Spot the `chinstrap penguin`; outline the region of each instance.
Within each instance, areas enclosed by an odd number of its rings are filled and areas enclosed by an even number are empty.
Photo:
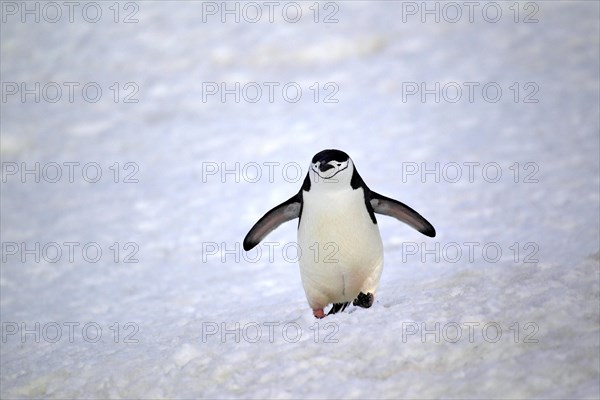
[[[372,305],[383,267],[383,246],[375,214],[389,215],[405,223],[427,236],[435,237],[436,233],[434,227],[416,211],[401,202],[381,195],[369,189],[358,173],[351,158],[344,151],[329,149],[318,153],[313,157],[306,177],[301,188],[297,194],[269,211],[253,226],[244,239],[243,247],[247,252],[253,248],[282,223],[299,218],[298,230],[299,262],[302,282],[307,299],[315,317],[322,318],[326,315],[323,309],[329,304],[333,304],[327,315],[343,311],[351,302],[356,306],[368,308]]]

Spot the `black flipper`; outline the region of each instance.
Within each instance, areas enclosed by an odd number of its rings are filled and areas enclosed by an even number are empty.
[[[417,230],[427,236],[432,237],[436,236],[435,228],[423,217],[417,212],[408,206],[396,200],[384,196],[370,190],[370,203],[375,213],[393,217]]]
[[[296,218],[301,218],[303,202],[302,197],[302,192],[310,190],[311,184],[308,172],[301,188],[297,194],[269,211],[255,223],[244,239],[243,246],[245,251],[251,250],[271,232],[282,224]]]
[[[300,215],[302,204],[300,194],[297,194],[269,211],[261,218],[256,223],[251,229],[246,236],[243,243],[244,250],[248,251],[255,247],[261,241],[271,232],[283,223],[299,217]]]
[[[350,303],[348,302],[344,302],[346,303],[334,303],[331,308],[327,315],[335,314],[338,312],[343,312]]]

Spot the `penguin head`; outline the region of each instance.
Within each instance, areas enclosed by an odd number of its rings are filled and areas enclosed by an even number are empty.
[[[354,166],[352,160],[345,152],[335,149],[327,149],[316,154],[312,159],[309,171],[311,182],[318,186],[325,186],[329,188],[349,186],[354,172]]]

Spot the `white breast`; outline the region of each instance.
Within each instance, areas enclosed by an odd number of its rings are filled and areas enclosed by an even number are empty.
[[[303,286],[310,306],[314,309],[322,308],[331,303],[340,303],[354,300],[361,291],[365,293],[370,292],[374,294],[379,281],[383,264],[383,247],[378,227],[371,219],[365,205],[363,188],[353,190],[349,185],[347,189],[315,193],[311,191],[303,193],[303,208],[298,233],[298,241],[301,251],[299,262]]]

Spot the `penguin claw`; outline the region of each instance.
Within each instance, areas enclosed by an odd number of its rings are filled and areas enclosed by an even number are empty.
[[[374,302],[374,298],[373,294],[369,292],[369,293],[365,294],[362,292],[360,292],[356,299],[353,301],[353,305],[356,306],[364,308],[370,308]]]
[[[334,314],[338,312],[343,312],[347,307],[350,303],[348,302],[344,302],[346,303],[335,303],[333,304],[331,309],[330,310],[327,314],[328,315]]]
[[[323,308],[313,309],[313,314],[316,319],[321,319],[329,315],[344,311],[348,306],[351,302],[347,302],[343,303],[334,303],[331,308],[327,314],[325,314]],[[374,295],[369,292],[366,294],[361,291],[355,300],[354,300],[352,304],[359,307],[367,308],[371,307],[374,302]]]

